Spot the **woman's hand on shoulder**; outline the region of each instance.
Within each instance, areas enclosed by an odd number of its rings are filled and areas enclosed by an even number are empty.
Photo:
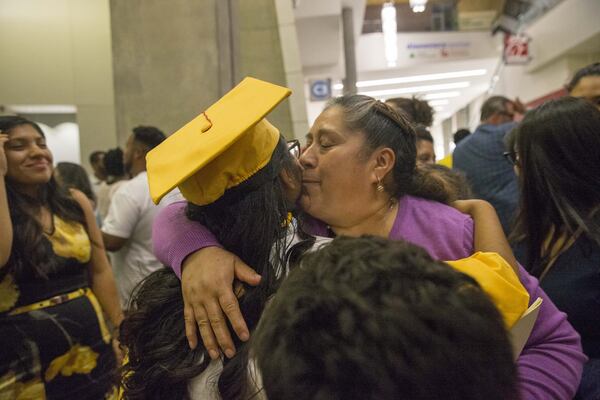
[[[219,348],[229,358],[235,354],[235,347],[231,337],[227,323],[228,319],[239,339],[246,341],[249,337],[249,331],[242,315],[237,298],[233,288],[235,279],[254,286],[260,282],[260,276],[235,255],[218,247],[207,247],[189,255],[184,261],[182,268],[182,287],[184,306],[185,329],[189,345],[193,350],[197,345],[197,326],[204,345],[212,359],[217,359],[219,355]]]

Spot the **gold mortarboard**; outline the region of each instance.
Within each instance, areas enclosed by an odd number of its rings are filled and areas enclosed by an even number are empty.
[[[237,186],[262,168],[269,162],[280,137],[279,131],[264,118],[270,111],[292,93],[289,89],[253,78],[249,76],[205,111],[177,131],[147,154],[147,171],[151,197],[156,204],[169,192],[177,186],[188,201],[198,205],[210,204],[222,196],[227,189]]]

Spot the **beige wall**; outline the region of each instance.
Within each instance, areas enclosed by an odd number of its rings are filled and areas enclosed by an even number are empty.
[[[0,0],[0,51],[3,56],[0,65],[0,105],[37,104],[64,104],[77,106],[77,121],[80,128],[82,164],[87,164],[87,157],[91,151],[124,144],[133,127],[143,124],[155,125],[169,135],[220,97],[219,77],[224,68],[219,63],[219,53],[216,9],[217,1],[230,1],[236,12],[236,47],[236,82],[248,75],[293,88],[295,96],[301,99],[292,111],[289,99],[274,110],[269,118],[288,137],[293,137],[296,129],[302,136],[306,130],[306,114],[303,104],[302,82],[291,3],[276,5],[275,0],[167,0],[150,2],[146,0]],[[295,47],[282,53],[282,44]],[[284,22],[280,15],[284,10],[287,16]]]
[[[219,97],[219,74],[215,5],[215,0],[177,0],[149,2],[145,0],[111,0],[112,35],[118,134],[120,143],[124,143],[136,125],[154,125],[169,135],[193,118]]]
[[[77,109],[77,120],[79,124],[82,161],[87,162],[87,156],[92,150],[114,147],[116,141],[111,56],[110,18],[108,0],[0,0],[0,50],[2,57],[0,64],[0,104],[8,105],[31,104],[40,105],[63,104],[75,105]]]
[[[123,143],[136,125],[143,124],[155,125],[167,134],[171,134],[201,112],[221,96],[220,76],[228,66],[219,64],[220,51],[230,51],[218,46],[217,2],[230,0],[177,0],[148,2],[144,0],[110,0],[111,11],[117,120],[119,141]],[[273,0],[231,0],[235,24],[233,38],[235,42],[233,59],[236,84],[247,75],[282,85],[287,83],[278,28],[278,18]],[[270,114],[269,118],[286,136],[292,137],[293,126],[288,99]]]

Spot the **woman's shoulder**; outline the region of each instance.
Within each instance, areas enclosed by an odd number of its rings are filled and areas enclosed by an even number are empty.
[[[398,214],[390,235],[391,239],[403,239],[425,248],[434,257],[440,259],[456,259],[466,257],[473,252],[473,221],[470,216],[461,213],[457,210],[442,203],[407,195],[400,199]]]
[[[470,216],[462,213],[454,208],[445,204],[436,201],[409,195],[405,195],[399,199],[400,205],[400,210],[408,214],[419,215],[425,215],[433,221],[454,221],[457,223],[462,224],[467,223],[472,220]]]

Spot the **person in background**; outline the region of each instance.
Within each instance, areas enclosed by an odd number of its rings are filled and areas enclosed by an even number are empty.
[[[422,166],[420,165],[434,164],[436,157],[434,147],[434,141],[432,135],[426,127],[422,125],[415,125],[416,137],[417,159],[417,165]]]
[[[128,176],[125,172],[123,161],[123,152],[120,148],[116,148],[107,151],[104,159],[104,163],[106,174],[107,174],[106,185],[100,188],[97,195],[98,202],[97,211],[101,221],[102,221],[106,218],[112,198],[120,186],[124,184],[128,180]]]
[[[60,185],[67,189],[76,189],[83,193],[91,203],[94,209],[96,208],[96,197],[92,189],[89,177],[85,170],[81,165],[69,162],[59,162],[54,169],[54,177],[59,185]]]
[[[412,123],[417,135],[417,139],[416,143],[417,149],[417,161],[418,165],[431,164],[435,163],[435,158],[434,141],[429,129],[433,122],[434,109],[426,101],[413,97],[411,98],[394,98],[386,100],[386,104],[392,107],[396,112],[400,113],[408,119]]]
[[[453,142],[457,145],[464,139],[470,135],[471,134],[470,130],[465,128],[461,128],[456,131],[453,136]]]
[[[115,392],[113,382],[116,367],[115,352],[120,355],[117,342],[111,347],[111,330],[105,322],[103,313],[107,314],[114,329],[118,328],[123,317],[118,301],[114,278],[103,247],[102,237],[95,221],[91,204],[84,194],[74,189],[67,190],[58,185],[52,175],[52,154],[47,147],[44,135],[38,125],[21,117],[3,116],[0,120],[0,382],[0,398],[13,399],[113,399]]]
[[[473,195],[465,176],[459,172],[438,164],[427,164],[419,167],[419,173],[414,177],[415,195],[429,198],[433,200],[452,205],[455,201],[472,199]]]
[[[591,103],[596,107],[600,109],[600,63],[596,62],[585,67],[577,71],[569,83],[566,88],[571,96],[583,98]]]
[[[521,194],[521,207],[512,239],[515,243],[515,253],[531,273],[540,280],[540,284],[559,309],[566,312],[570,322],[581,335],[583,349],[589,360],[584,369],[577,399],[600,399],[600,393],[600,153],[600,111],[587,101],[570,97],[565,97],[542,104],[528,113],[510,137],[512,145],[508,154],[518,172]]]
[[[488,297],[473,279],[430,257],[423,249],[405,242],[396,242],[374,237],[338,237],[314,253],[304,256],[300,268],[293,269],[267,308],[250,342],[250,347],[261,375],[265,398],[273,400],[345,399],[480,400],[518,399],[516,370],[507,333],[500,314]]]
[[[456,147],[460,141],[461,142],[464,139],[472,133],[467,129],[461,128],[463,129],[459,129],[454,133],[453,137],[453,141]],[[448,168],[452,168],[452,164],[453,160],[452,153],[450,153],[436,163],[442,165]]]
[[[512,101],[502,96],[493,96],[485,101],[481,110],[481,123],[473,133],[459,143],[453,154],[453,168],[464,173],[476,197],[487,201],[493,205],[497,212],[506,234],[510,232],[512,223],[518,207],[518,189],[517,178],[513,169],[506,161],[503,155],[505,147],[505,136],[517,125],[513,120],[516,114],[525,112],[524,106],[518,101]]]
[[[422,125],[426,128],[430,128],[433,123],[434,110],[425,100],[421,100],[415,97],[409,98],[397,98],[388,99],[385,103],[392,107],[397,112],[401,113],[412,123],[416,125],[418,124]]]
[[[132,290],[145,276],[161,267],[161,263],[155,257],[152,250],[152,223],[157,212],[172,199],[168,197],[162,204],[156,205],[151,201],[146,170],[146,154],[165,139],[165,135],[159,129],[149,126],[139,126],[134,128],[128,140],[123,156],[123,166],[132,178],[121,185],[112,198],[108,213],[102,224],[102,234],[107,251],[113,252],[111,258],[122,305],[125,309]]]
[[[89,159],[90,165],[93,171],[93,175],[89,177],[94,193],[96,193],[106,179],[106,172],[104,168],[104,164],[103,159],[105,155],[105,151],[95,151],[90,154]]]

